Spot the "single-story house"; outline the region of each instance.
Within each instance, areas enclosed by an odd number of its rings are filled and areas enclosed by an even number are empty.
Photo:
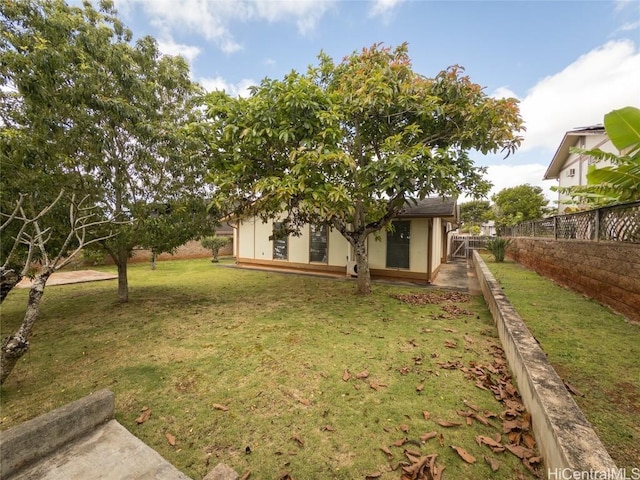
[[[372,278],[382,278],[424,283],[433,282],[442,263],[446,261],[448,254],[448,234],[457,226],[459,211],[456,200],[449,198],[427,198],[414,204],[410,203],[393,221],[393,231],[382,230],[377,239],[373,233],[368,237],[367,250]],[[283,237],[275,235],[282,224],[276,220],[264,221],[256,217],[236,221],[234,251],[238,265],[266,267],[312,272],[339,274],[354,274],[355,257],[353,249],[346,239],[336,230],[327,226],[304,225],[299,236],[293,235]]]
[[[594,165],[598,168],[610,165],[608,161],[599,161],[589,156],[570,152],[570,147],[575,147],[589,150],[598,148],[606,152],[619,153],[608,137],[602,124],[573,129],[566,132],[544,176],[544,180],[557,179],[559,187],[566,187],[586,185],[587,181],[586,177],[589,165]],[[571,198],[559,192],[558,197],[558,213],[562,214],[569,205],[565,202]]]

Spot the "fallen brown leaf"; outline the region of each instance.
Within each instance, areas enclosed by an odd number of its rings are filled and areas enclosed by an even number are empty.
[[[388,459],[390,460],[393,456],[392,452],[390,451],[388,447],[384,446],[383,446],[379,448],[381,449],[380,450],[387,455]]]
[[[346,382],[351,378],[351,374],[345,368],[342,378],[342,380]]]
[[[326,425],[321,428],[321,431],[327,431],[332,432],[336,430],[332,427],[333,426],[328,425]]]
[[[430,418],[430,412],[428,411],[423,411],[423,416],[425,420],[429,420]]]
[[[447,428],[461,426],[462,424],[463,423],[457,422],[451,422],[446,420],[440,419],[439,419],[435,422],[437,423],[441,426]]]
[[[405,424],[402,424],[398,427],[402,432],[407,433],[409,430],[409,426]]]
[[[369,376],[369,372],[366,370],[364,370],[356,375],[356,378],[360,379],[364,379],[368,377]]]
[[[365,480],[380,478],[382,474],[379,472],[374,472],[376,473],[368,474],[365,476]]]
[[[393,446],[399,447],[403,445],[407,442],[408,439],[405,436],[405,438],[398,440],[394,442],[393,441]]]
[[[496,472],[500,467],[500,462],[499,462],[493,458],[488,456],[484,456],[484,458],[486,462],[490,467],[493,472]]]
[[[563,380],[563,382],[568,391],[572,394],[576,396],[583,397],[585,396],[584,393],[583,393],[572,385],[568,383],[569,382]]]
[[[455,450],[462,459],[466,462],[470,464],[476,463],[476,459],[464,449],[462,447],[451,445],[450,447]]]
[[[168,442],[171,446],[175,446],[176,444],[176,439],[172,434],[168,433],[166,433],[165,436],[167,438]]]
[[[485,444],[491,447],[498,447],[499,449],[503,445],[499,442],[490,437],[485,436],[481,435],[479,435],[475,437],[476,442],[479,445]]]
[[[251,472],[252,471],[248,470],[244,472],[244,473],[240,478],[240,480],[248,480],[251,474]]]
[[[437,432],[433,431],[421,435],[420,437],[420,441],[424,443],[425,442],[437,436]]]
[[[134,421],[138,424],[141,424],[147,421],[150,417],[152,412],[150,409],[147,409],[143,411],[143,413]]]
[[[212,407],[217,410],[226,411],[230,410],[229,409],[227,406],[219,404],[213,404]]]
[[[423,391],[424,387],[424,384],[421,384],[416,387],[416,391],[419,392]]]
[[[291,438],[293,440],[301,447],[304,447],[304,442],[298,434],[293,434]]]

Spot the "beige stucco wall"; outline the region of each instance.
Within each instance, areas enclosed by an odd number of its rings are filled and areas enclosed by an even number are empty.
[[[439,267],[441,263],[441,259],[443,254],[443,248],[442,239],[441,235],[434,235],[434,236],[431,248],[432,248],[432,258],[431,273],[435,272]],[[442,228],[443,226],[441,218],[434,218],[432,226],[434,232],[442,232]]]
[[[272,233],[273,221],[264,222],[258,218],[241,221],[238,228],[239,243],[238,250],[238,257],[247,259],[268,260],[273,260],[273,243],[269,238]],[[428,273],[427,254],[429,242],[429,219],[411,219],[410,268],[411,272]],[[328,266],[345,266],[347,259],[354,261],[353,252],[348,242],[338,231],[330,229],[328,241]],[[302,227],[300,236],[288,236],[288,261],[292,263],[309,264],[309,255],[310,239],[309,226]],[[370,267],[374,269],[386,269],[386,232],[381,230],[378,241],[373,234],[369,237],[367,247]],[[433,247],[438,256],[435,268],[440,264],[441,246],[439,241],[435,241]],[[435,220],[440,226],[440,219]]]
[[[336,230],[332,230],[330,229],[328,241],[328,264],[334,266],[345,266],[347,257],[351,258],[351,247],[347,240]]]

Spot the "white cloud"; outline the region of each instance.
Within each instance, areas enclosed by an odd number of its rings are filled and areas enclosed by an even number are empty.
[[[369,16],[386,16],[390,14],[398,5],[405,0],[375,0],[369,12]]]
[[[565,132],[573,128],[602,122],[604,114],[614,109],[632,105],[640,105],[640,55],[634,43],[628,40],[610,42],[582,56],[563,70],[538,82],[528,93],[520,104],[521,112],[527,129],[521,152],[541,146],[555,151]]]
[[[533,164],[515,165],[510,165],[506,164],[500,165],[488,165],[488,171],[487,178],[489,178],[494,185],[491,191],[490,195],[496,194],[503,189],[525,184],[529,184],[535,186],[540,186],[548,199],[555,199],[557,194],[550,192],[549,187],[558,184],[554,181],[546,181],[542,180],[544,174],[548,166],[542,164],[532,163]]]
[[[516,93],[511,90],[507,87],[500,87],[490,94],[490,97],[497,99],[510,98],[518,98]]]
[[[116,6],[119,10],[130,13],[137,8],[142,8],[151,19],[151,23],[157,28],[167,32],[180,31],[198,34],[213,42],[225,53],[232,53],[243,48],[234,37],[229,27],[230,23],[266,20],[270,22],[293,22],[301,34],[307,34],[312,31],[325,13],[332,7],[336,0],[257,0],[249,1],[227,0],[116,0]]]
[[[171,38],[166,38],[158,40],[158,49],[164,54],[174,56],[182,55],[187,62],[192,66],[195,59],[201,52],[200,47],[177,43]]]
[[[637,22],[629,22],[625,23],[620,27],[619,27],[618,31],[623,32],[627,32],[638,29],[640,28],[640,21],[635,21]]]
[[[248,97],[250,93],[249,90],[250,86],[258,85],[258,82],[250,79],[244,79],[236,84],[231,84],[219,76],[212,78],[201,78],[197,81],[209,92],[218,90],[220,91],[224,91],[228,94],[233,97],[239,96],[244,97]]]

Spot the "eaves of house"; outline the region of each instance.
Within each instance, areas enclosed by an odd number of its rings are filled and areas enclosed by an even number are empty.
[[[561,172],[566,161],[570,154],[570,148],[575,146],[579,138],[592,135],[601,135],[605,133],[604,125],[600,124],[590,126],[577,128],[566,132],[543,178],[545,180],[555,179],[559,178]]]

